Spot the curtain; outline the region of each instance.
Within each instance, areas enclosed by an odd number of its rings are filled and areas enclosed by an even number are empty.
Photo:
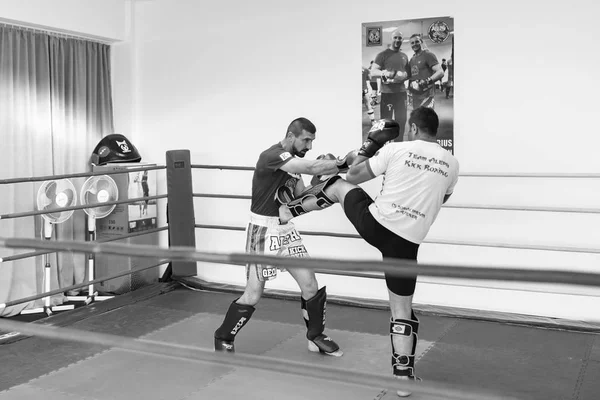
[[[17,27],[0,25],[0,131],[5,158],[0,169],[0,179],[81,172],[90,171],[89,158],[93,149],[102,137],[113,132],[113,120],[110,78],[110,47],[105,44],[73,38],[61,37]],[[0,303],[44,292],[43,261],[42,256],[0,263]],[[82,282],[86,279],[86,263],[84,254],[60,253],[48,257],[52,267],[51,289]],[[41,182],[0,185],[0,214],[31,211],[36,210],[36,195]],[[42,237],[43,220],[41,216],[0,220],[0,235],[4,237]],[[54,225],[53,239],[85,239],[85,213],[77,209],[68,221]],[[41,307],[44,301],[39,300],[0,310],[0,316],[15,315],[27,308]],[[0,249],[0,257],[27,252],[23,249],[14,250]],[[78,192],[85,178],[71,179]],[[52,305],[62,304],[64,296],[53,296]]]

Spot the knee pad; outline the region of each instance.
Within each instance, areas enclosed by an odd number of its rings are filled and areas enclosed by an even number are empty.
[[[386,274],[385,278],[387,288],[393,293],[400,296],[412,296],[415,292],[417,279],[416,277],[402,276],[394,276]]]
[[[312,211],[328,208],[336,202],[326,195],[325,189],[336,181],[342,178],[338,175],[335,175],[322,182],[310,187],[294,199],[290,189],[285,186],[281,186],[277,191],[275,200],[281,205],[286,206],[294,218],[295,217]]]
[[[412,379],[416,379],[414,372],[415,357],[418,335],[419,321],[413,311],[411,311],[411,320],[390,318],[390,336],[392,344],[392,361],[393,374],[396,376],[405,376]],[[413,338],[412,348],[410,354],[401,354],[397,353],[394,347],[393,338],[394,335],[409,337]]]

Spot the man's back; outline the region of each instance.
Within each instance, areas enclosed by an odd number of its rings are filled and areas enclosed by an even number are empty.
[[[459,163],[454,156],[435,142],[429,142],[421,140],[416,140],[411,142],[391,143],[381,149],[379,153],[369,161],[371,168],[376,175],[385,174],[381,190],[374,203],[370,208],[372,214],[382,225],[406,239],[416,243],[421,243],[438,215],[445,195],[450,195],[458,179]]]

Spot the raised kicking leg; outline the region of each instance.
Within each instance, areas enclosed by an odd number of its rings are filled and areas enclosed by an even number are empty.
[[[325,209],[336,203],[343,205],[346,194],[351,190],[358,187],[342,179],[338,174],[309,188],[294,199],[289,188],[283,186],[279,189],[277,200],[280,203],[279,214],[280,223],[284,224],[293,218],[309,212]]]

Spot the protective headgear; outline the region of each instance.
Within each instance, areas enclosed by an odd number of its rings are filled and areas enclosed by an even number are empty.
[[[98,144],[94,150],[91,157],[91,165],[98,166],[110,163],[131,163],[141,161],[141,157],[135,146],[124,136],[120,134],[110,134],[103,138]]]

